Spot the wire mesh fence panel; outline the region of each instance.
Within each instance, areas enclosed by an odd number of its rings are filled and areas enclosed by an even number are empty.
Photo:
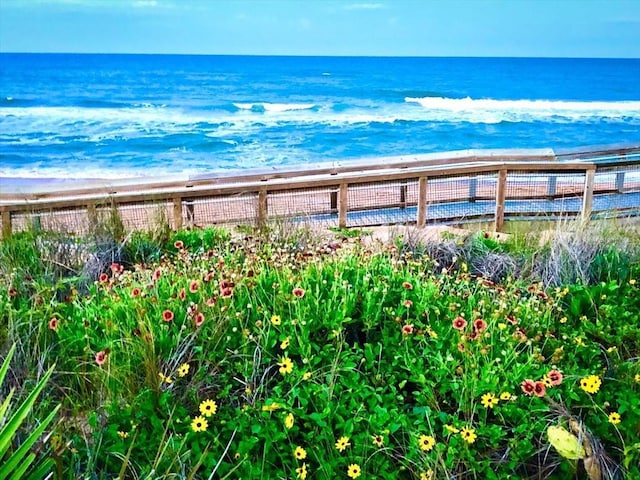
[[[608,216],[612,217],[634,215],[640,215],[640,165],[625,165],[621,166],[608,168],[599,166],[595,174],[592,212],[598,216]]]
[[[347,216],[347,226],[358,226],[379,225],[416,222],[418,197],[418,179],[408,179],[410,180],[390,181],[350,185],[347,194],[348,211]]]
[[[89,229],[90,223],[86,210],[78,209],[67,209],[56,211],[42,211],[17,214],[13,214],[12,219],[12,231],[17,232],[29,230],[42,230],[56,232],[82,235],[87,233]]]
[[[267,198],[267,211],[269,217],[310,216],[321,214],[336,213],[337,209],[337,202],[338,188],[321,188],[313,189],[306,189],[292,190],[273,192],[269,192]]]
[[[172,215],[166,203],[159,203],[141,202],[141,203],[118,205],[116,214],[115,207],[100,207],[95,209],[95,217],[93,221],[98,227],[102,225],[109,227],[118,228],[116,222],[120,221],[123,227],[126,232],[142,230],[148,230],[161,223],[167,222],[171,226]]]
[[[505,217],[514,219],[519,216],[532,217],[541,217],[555,218],[560,215],[571,214],[577,214],[581,211],[585,177],[585,173],[580,172],[576,173],[520,172],[509,172],[507,179],[505,209]]]
[[[232,195],[213,197],[183,201],[182,213],[184,226],[197,226],[201,227],[215,225],[255,224],[257,217],[257,203],[258,197],[256,193],[245,193]]]
[[[469,220],[488,219],[495,214],[495,203],[497,174],[479,174],[475,175],[452,176],[432,178],[428,178],[426,222],[430,224],[455,222]]]
[[[283,219],[289,219],[296,225],[316,224],[329,227],[338,225],[338,187],[330,188],[311,188],[272,192],[268,192],[267,199],[267,218],[270,223],[279,222]]]

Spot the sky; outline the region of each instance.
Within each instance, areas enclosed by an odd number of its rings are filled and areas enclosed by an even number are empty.
[[[583,57],[640,58],[640,0],[0,0],[0,52],[151,53],[279,55],[446,56]]]

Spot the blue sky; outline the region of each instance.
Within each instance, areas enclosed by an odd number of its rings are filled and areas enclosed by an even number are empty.
[[[640,0],[121,0],[0,0],[0,52],[69,52],[304,55],[494,56],[609,57],[640,58]]]

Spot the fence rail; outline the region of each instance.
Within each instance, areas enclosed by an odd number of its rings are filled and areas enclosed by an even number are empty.
[[[640,144],[556,151],[549,149],[525,150],[475,150],[363,160],[340,164],[330,163],[276,170],[254,170],[203,175],[186,178],[160,178],[127,180],[116,182],[86,182],[80,185],[66,184],[32,190],[0,188],[0,212],[2,216],[2,236],[6,237],[35,223],[48,229],[58,226],[80,233],[99,214],[115,207],[129,229],[143,229],[149,225],[155,212],[162,214],[173,226],[250,223],[261,226],[276,218],[286,217],[342,227],[414,222],[419,228],[429,223],[461,223],[480,220],[493,222],[496,232],[503,229],[505,220],[529,218],[537,216],[579,215],[586,219],[605,213],[640,214]]]

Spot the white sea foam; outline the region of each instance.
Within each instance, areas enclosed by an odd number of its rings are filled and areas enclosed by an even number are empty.
[[[426,109],[426,118],[436,120],[443,120],[447,118],[454,118],[458,120],[481,123],[483,122],[492,123],[496,121],[511,121],[515,122],[543,120],[548,121],[602,119],[606,118],[617,119],[628,117],[640,118],[640,101],[625,101],[613,102],[595,101],[591,102],[569,101],[535,100],[505,100],[464,98],[460,99],[437,97],[424,97],[420,98],[406,97],[404,102],[412,104],[418,104]]]
[[[282,112],[315,109],[316,105],[312,103],[278,103],[258,102],[256,103],[232,103],[235,107],[241,110],[263,111],[268,112]]]

